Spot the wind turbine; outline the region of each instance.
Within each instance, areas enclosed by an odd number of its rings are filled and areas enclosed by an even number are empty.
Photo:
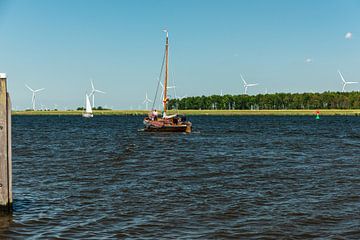
[[[345,90],[345,86],[348,84],[355,84],[359,82],[349,82],[345,81],[344,77],[343,76],[340,71],[339,69],[338,72],[343,82],[343,85],[342,92],[346,91]]]
[[[244,84],[244,94],[247,94],[247,90],[249,86],[250,87],[258,85],[258,83],[254,83],[250,84],[252,83],[247,83],[244,79],[242,75],[240,74],[242,80]]]
[[[105,92],[95,89],[92,79],[91,81],[90,79],[91,83],[92,89],[89,95],[90,98],[92,95],[92,105],[94,106],[92,106],[94,109],[95,105],[95,97],[94,97],[96,92],[106,94]]]
[[[146,104],[146,110],[148,110],[148,103],[149,103],[153,102],[148,98],[148,96],[146,92],[145,101],[144,99],[143,104]]]
[[[177,95],[176,88],[175,84],[172,86],[167,86],[167,89],[175,89],[173,90],[174,92],[174,97],[175,99],[179,99],[181,100],[186,97],[187,97],[186,93],[184,96],[180,97]],[[160,81],[160,84],[162,88],[162,90],[164,90],[164,87],[162,83]],[[163,98],[163,91],[162,92],[162,97],[160,98]]]
[[[32,93],[32,108],[34,112],[35,110],[35,105],[36,107],[35,103],[36,104],[35,100],[35,96],[36,94],[34,93],[41,91],[45,89],[46,88],[42,88],[40,89],[34,90],[27,85],[25,83],[25,85]]]
[[[164,92],[163,94],[164,90],[164,86],[160,81],[160,84],[162,88],[162,92],[161,99],[163,99],[163,98],[164,94],[163,96]],[[175,91],[176,87],[174,86],[167,86],[167,89],[174,89],[175,92],[176,90]],[[176,91],[175,94],[176,96]]]

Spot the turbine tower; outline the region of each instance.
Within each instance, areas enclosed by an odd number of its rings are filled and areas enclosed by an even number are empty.
[[[340,71],[339,69],[338,72],[343,82],[343,85],[342,92],[346,91],[345,90],[345,86],[348,84],[355,84],[359,82],[349,82],[345,81],[345,80],[341,72]]]
[[[35,109],[36,107],[36,103],[35,98],[36,94],[34,93],[41,91],[45,89],[46,88],[42,88],[40,89],[34,90],[27,85],[25,83],[25,85],[32,93],[32,107],[33,111],[37,110]]]
[[[148,96],[146,92],[145,101],[144,99],[143,104],[146,104],[146,110],[150,110],[148,108],[148,103],[149,103],[153,102],[148,98]]]
[[[258,83],[254,83],[250,84],[252,83],[247,83],[244,79],[242,75],[240,74],[242,80],[244,84],[243,83],[244,89],[244,94],[247,94],[247,90],[249,86],[250,87],[258,85]]]
[[[91,81],[91,85],[92,89],[89,95],[90,98],[92,95],[92,106],[94,109],[95,105],[95,94],[96,92],[106,94],[105,92],[95,89],[94,85],[92,80],[89,81]]]

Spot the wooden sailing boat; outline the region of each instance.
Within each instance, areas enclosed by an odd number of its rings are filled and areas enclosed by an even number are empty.
[[[83,112],[82,116],[86,118],[89,118],[93,117],[92,109],[91,104],[89,98],[90,97],[86,94],[85,93],[86,98],[85,96],[85,112]]]
[[[159,117],[156,110],[152,110],[149,114],[150,115],[143,120],[145,126],[144,131],[157,132],[185,132],[190,133],[192,128],[192,123],[186,120],[185,116],[173,115],[167,115],[167,104],[169,100],[167,96],[168,82],[168,56],[169,44],[168,37],[168,33],[165,29],[166,35],[165,58],[165,74],[163,92],[163,116]]]

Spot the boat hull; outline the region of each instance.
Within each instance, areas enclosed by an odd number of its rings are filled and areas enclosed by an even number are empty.
[[[160,121],[154,121],[144,120],[144,126],[145,124],[144,131],[149,132],[183,132],[190,133],[192,130],[192,126],[191,122],[187,122],[183,123],[175,124],[164,123]]]
[[[82,117],[87,118],[92,118],[93,116],[93,114],[91,113],[84,113],[83,112]]]

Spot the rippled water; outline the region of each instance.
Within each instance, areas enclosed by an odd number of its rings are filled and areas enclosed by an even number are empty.
[[[13,147],[14,211],[12,216],[0,216],[0,237],[21,239],[56,238],[74,239],[85,238],[93,239],[106,238],[181,238],[185,239],[244,238],[302,239],[309,238],[360,238],[360,117],[323,117],[317,121],[312,117],[191,117],[194,126],[194,134],[147,133],[137,131],[142,125],[142,117],[107,116],[90,119],[67,116],[58,117],[14,116],[13,121]]]

